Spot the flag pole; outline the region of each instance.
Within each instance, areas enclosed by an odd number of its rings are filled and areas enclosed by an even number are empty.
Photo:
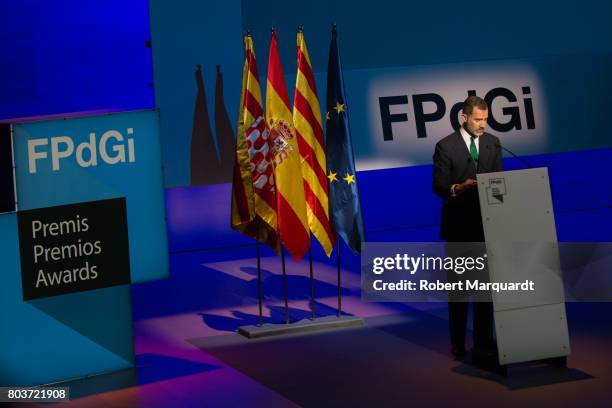
[[[314,283],[313,269],[312,260],[312,250],[313,249],[309,248],[309,269],[310,273],[311,291],[311,309],[312,315],[311,320],[315,320],[315,304]]]
[[[257,281],[258,299],[259,317],[259,321],[258,326],[262,326],[263,322],[262,299],[262,292],[261,271],[261,267],[260,244],[260,224],[258,218],[257,225],[257,238],[256,242],[257,264]]]
[[[340,240],[338,236],[336,236],[337,244],[337,274],[338,296],[338,317],[340,318],[342,314],[341,293],[341,249]]]
[[[285,260],[284,249],[282,245],[281,246],[281,259],[282,263],[283,285],[284,294],[285,312],[285,323],[289,325],[289,312],[288,303],[287,286],[287,282],[286,269]]]

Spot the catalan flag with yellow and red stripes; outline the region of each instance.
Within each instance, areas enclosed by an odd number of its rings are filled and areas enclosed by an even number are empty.
[[[273,166],[273,151],[263,112],[261,92],[252,38],[250,35],[244,35],[245,49],[245,61],[243,69],[241,100],[239,111],[232,192],[232,216],[231,220],[232,228],[241,233],[265,243],[278,252],[279,244],[277,229],[276,194]]]
[[[304,182],[305,197],[307,205],[307,217],[310,230],[320,243],[329,257],[333,249],[334,243],[334,235],[329,221],[328,184],[326,166],[326,157],[320,108],[312,67],[302,29],[297,33],[297,57],[298,65],[294,97],[293,116],[294,125],[301,159],[301,171]]]
[[[307,218],[304,188],[300,166],[300,159],[286,85],[279,56],[276,34],[273,29],[269,56],[266,95],[266,115],[272,139],[275,167],[275,176],[277,192],[277,213],[279,230],[282,242],[295,260],[299,261],[310,248],[310,236]]]

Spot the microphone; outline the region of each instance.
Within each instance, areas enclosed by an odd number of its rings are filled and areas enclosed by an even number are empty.
[[[523,158],[517,155],[510,150],[501,145],[500,143],[496,143],[495,146],[500,148],[507,152],[515,158],[517,159],[530,168],[533,168],[534,166],[526,160]],[[490,147],[490,145],[486,146],[489,147]]]

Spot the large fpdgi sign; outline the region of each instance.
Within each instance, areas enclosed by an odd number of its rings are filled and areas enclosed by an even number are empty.
[[[132,367],[134,362],[130,284],[168,277],[168,256],[158,111],[152,110],[27,122],[12,125],[15,181],[18,213],[0,214],[0,253],[3,264],[0,276],[0,310],[4,311],[3,323],[7,336],[0,336],[0,382],[27,385],[46,383]]]
[[[464,100],[471,95],[483,96],[489,107],[489,114],[487,131],[499,137],[503,145],[522,154],[540,153],[546,150],[549,142],[545,91],[538,73],[528,64],[516,61],[495,61],[493,62],[452,64],[385,69],[362,70],[347,73],[347,83],[355,94],[364,94],[364,103],[354,98],[350,99],[351,124],[354,134],[357,170],[367,170],[430,164],[436,142],[459,128],[459,118]]]
[[[24,300],[28,300],[125,284],[130,284],[130,270],[128,236],[125,198],[121,198],[23,211],[18,212],[19,243],[23,294]]]
[[[78,231],[78,234],[92,234],[92,240],[98,234],[116,234],[129,224],[129,243],[124,236],[117,235],[118,245],[125,239],[126,248],[118,250],[117,256],[129,255],[128,263],[117,260],[117,265],[125,265],[133,283],[168,277],[168,256],[159,129],[158,111],[137,111],[106,115],[14,124],[13,133],[17,195],[20,210],[34,210],[46,214],[41,208],[69,205],[86,202],[123,198],[125,208],[121,210],[105,204],[90,204],[82,208],[92,208],[90,231]],[[55,220],[52,209],[45,215],[48,224],[59,223],[84,217],[79,210],[67,208],[68,212]],[[29,229],[30,237],[36,232],[36,241],[30,251],[40,250],[37,244],[42,232],[31,225],[21,227]],[[81,263],[65,266],[54,259],[48,269],[73,270]],[[109,276],[100,277],[80,284],[83,288],[98,282],[103,288]],[[102,253],[106,256],[111,256],[111,239],[106,239]],[[36,293],[44,294],[55,293],[52,289],[41,290],[40,284]],[[25,258],[36,257],[40,263],[40,255],[36,251]],[[20,213],[20,220],[27,216],[38,217],[29,213]],[[63,238],[69,239],[75,234],[62,234]],[[22,245],[25,230],[20,229]],[[112,225],[106,226],[102,220]]]

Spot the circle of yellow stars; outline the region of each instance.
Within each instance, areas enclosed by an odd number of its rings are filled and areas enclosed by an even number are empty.
[[[354,174],[346,173],[346,175],[342,180],[346,181],[348,185],[355,183],[356,183],[355,176]],[[337,177],[337,172],[332,172],[330,171],[328,176],[327,176],[330,182],[339,181]]]
[[[354,174],[346,173],[346,177],[342,178],[348,185],[356,183],[355,176]],[[339,181],[337,177],[337,172],[330,171],[327,177],[331,183],[335,181]],[[345,104],[337,102],[335,107],[333,109],[337,111],[338,114],[345,111]],[[326,114],[326,121],[329,121],[331,117],[329,110]]]
[[[343,104],[339,102],[337,102],[335,107],[333,109],[337,111],[338,114],[342,113],[340,112],[345,112],[345,104]],[[326,121],[329,121],[331,117],[330,114],[329,110],[327,113],[326,111]]]

